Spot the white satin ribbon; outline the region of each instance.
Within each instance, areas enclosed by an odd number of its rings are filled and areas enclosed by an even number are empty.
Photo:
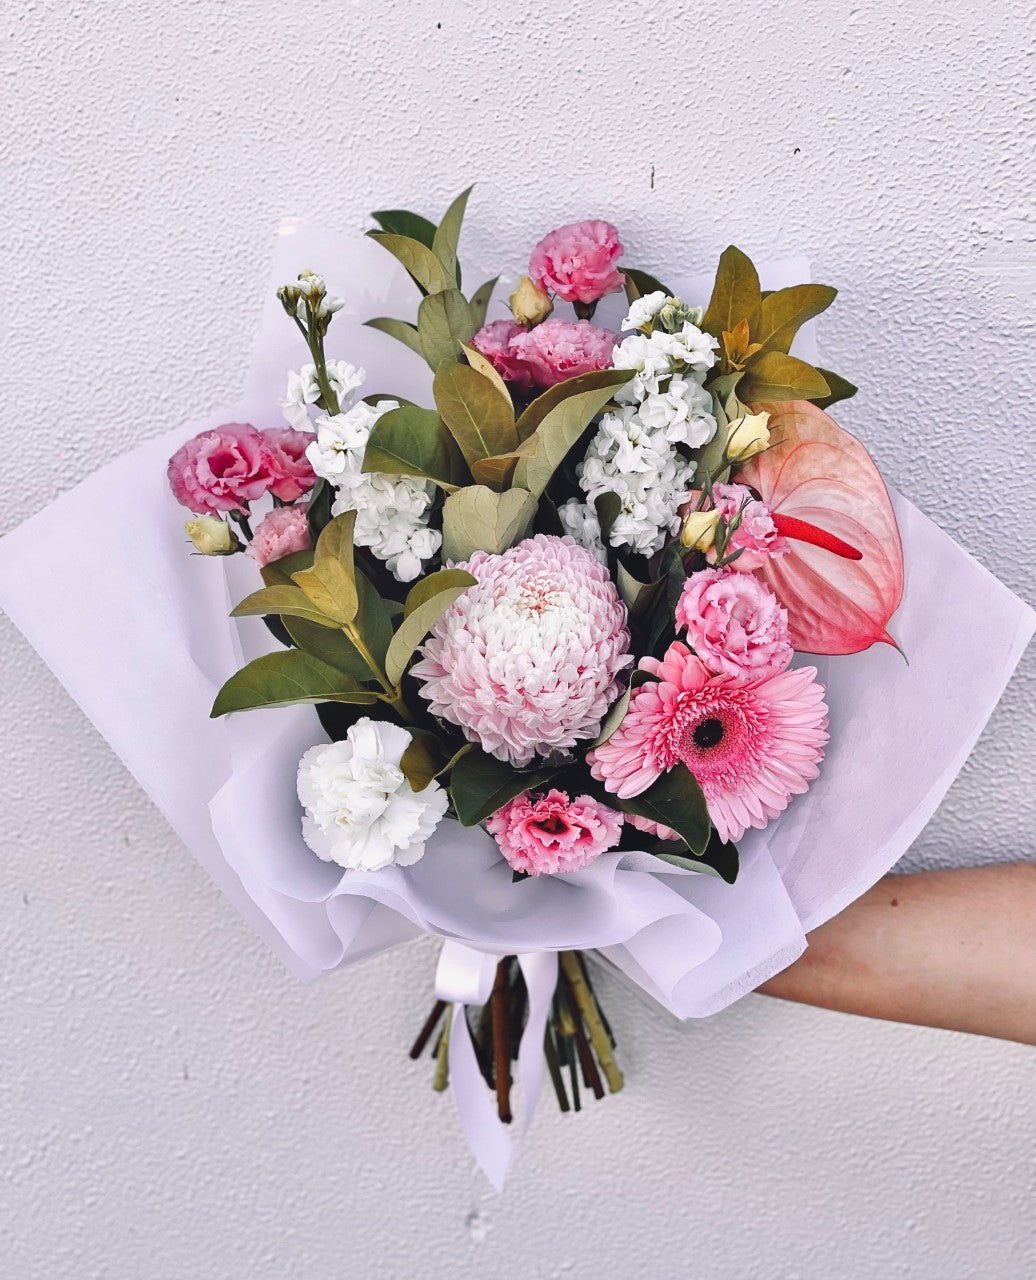
[[[497,1115],[495,1103],[479,1068],[464,1009],[469,1004],[485,1005],[492,992],[495,972],[502,955],[479,951],[453,940],[444,941],[436,973],[436,997],[453,1005],[448,1048],[449,1079],[463,1132],[481,1169],[495,1188],[501,1190],[515,1150],[515,1141]],[[542,1090],[545,1068],[544,1037],[558,972],[557,952],[528,952],[517,955],[528,993],[528,1015],[518,1052],[518,1077],[523,1103],[523,1117],[517,1133],[524,1134],[529,1127]]]

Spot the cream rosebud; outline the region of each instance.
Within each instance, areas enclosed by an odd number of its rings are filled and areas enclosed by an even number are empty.
[[[726,449],[727,459],[732,462],[744,462],[767,449],[770,444],[770,433],[767,425],[770,414],[766,411],[754,414],[745,414],[729,422]]]
[[[516,322],[523,325],[535,326],[546,320],[553,311],[553,304],[547,292],[537,286],[528,275],[523,275],[509,299],[509,305]]]
[[[684,518],[680,532],[681,543],[686,549],[706,552],[713,546],[721,515],[720,509],[713,508],[709,510],[700,510],[692,511]]]
[[[229,555],[239,550],[241,545],[233,530],[226,521],[210,515],[204,515],[186,521],[184,527],[185,531],[199,553],[206,555]]]

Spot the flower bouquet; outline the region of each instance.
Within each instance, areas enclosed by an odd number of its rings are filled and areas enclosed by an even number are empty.
[[[360,247],[294,229],[282,239],[277,296],[239,413],[142,448],[6,539],[0,564],[4,602],[209,867],[303,972],[318,973],[428,931],[443,938],[433,1007],[411,1050],[433,1054],[435,1087],[452,1084],[467,1139],[498,1186],[511,1158],[512,1085],[520,1085],[526,1125],[548,1076],[563,1111],[624,1082],[611,1028],[594,989],[590,951],[682,1017],[714,1012],[799,955],[805,934],[884,873],[927,820],[976,738],[1033,629],[1031,613],[885,484],[865,448],[825,412],[856,388],[815,361],[810,324],[835,298],[835,289],[794,279],[788,264],[760,273],[736,247],[723,252],[710,294],[629,266],[614,227],[596,220],[558,228],[536,245],[503,313],[492,280],[466,294],[457,252],[467,192],[435,224],[409,211],[383,211]],[[129,468],[156,512],[128,564],[93,587],[74,642],[55,644],[31,581],[47,571],[85,590],[69,531],[102,489],[125,483]],[[126,580],[142,563],[164,584],[158,614],[135,624],[149,680],[164,674],[169,714],[157,745],[130,724],[135,678],[98,656],[104,605],[125,598]],[[174,564],[172,503],[157,479],[190,514],[185,531],[204,559]],[[210,733],[214,770],[184,760],[184,741]],[[409,288],[418,304],[410,320],[362,311],[406,305]],[[326,283],[341,268],[343,302]]]

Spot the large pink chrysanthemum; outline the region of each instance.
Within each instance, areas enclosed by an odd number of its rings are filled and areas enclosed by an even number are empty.
[[[657,677],[657,683],[646,683],[635,690],[623,722],[613,736],[589,755],[593,774],[612,793],[624,798],[638,795],[681,760],[702,786],[713,824],[722,839],[737,841],[749,827],[761,828],[784,811],[793,795],[804,793],[817,774],[827,737],[827,709],[814,667],[792,670],[744,683],[726,675],[714,675],[682,642],[672,644],[662,661],[645,657],[640,665]]]
[[[554,749],[568,749],[598,733],[603,717],[620,692],[619,674],[632,660],[626,610],[605,566],[571,539],[538,534],[500,555],[478,552],[463,566],[478,580],[443,613],[421,650],[422,658],[412,669],[433,714],[457,725],[487,752],[520,768]]]

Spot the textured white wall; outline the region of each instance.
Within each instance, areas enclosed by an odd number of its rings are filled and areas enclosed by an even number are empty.
[[[829,362],[864,387],[842,415],[902,488],[1018,592],[1033,599],[1032,377],[1034,250],[1033,109],[1027,62],[1036,28],[1025,0],[696,5],[570,0],[566,4],[240,0],[234,5],[176,0],[27,0],[2,12],[1,432],[0,527],[10,527],[114,453],[232,395],[249,351],[274,228],[284,213],[360,228],[368,208],[407,203],[432,213],[477,178],[465,257],[516,264],[543,231],[576,215],[614,219],[638,264],[706,269],[730,239],[762,258],[801,249],[843,294],[820,334]],[[632,1087],[574,1119],[543,1111],[504,1198],[493,1198],[471,1166],[450,1109],[402,1052],[424,1013],[434,949],[425,943],[309,988],[293,983],[226,905],[6,619],[0,622],[5,688],[0,877],[0,1273],[5,1280],[391,1277],[598,1278],[1027,1277],[1036,1274],[1033,1052],[1022,1048],[841,1017],[752,998],[708,1023],[684,1027],[605,980]],[[1035,654],[1030,654],[975,755],[909,861],[913,866],[991,861],[1033,853]],[[112,518],[112,544],[133,536],[133,494]]]

